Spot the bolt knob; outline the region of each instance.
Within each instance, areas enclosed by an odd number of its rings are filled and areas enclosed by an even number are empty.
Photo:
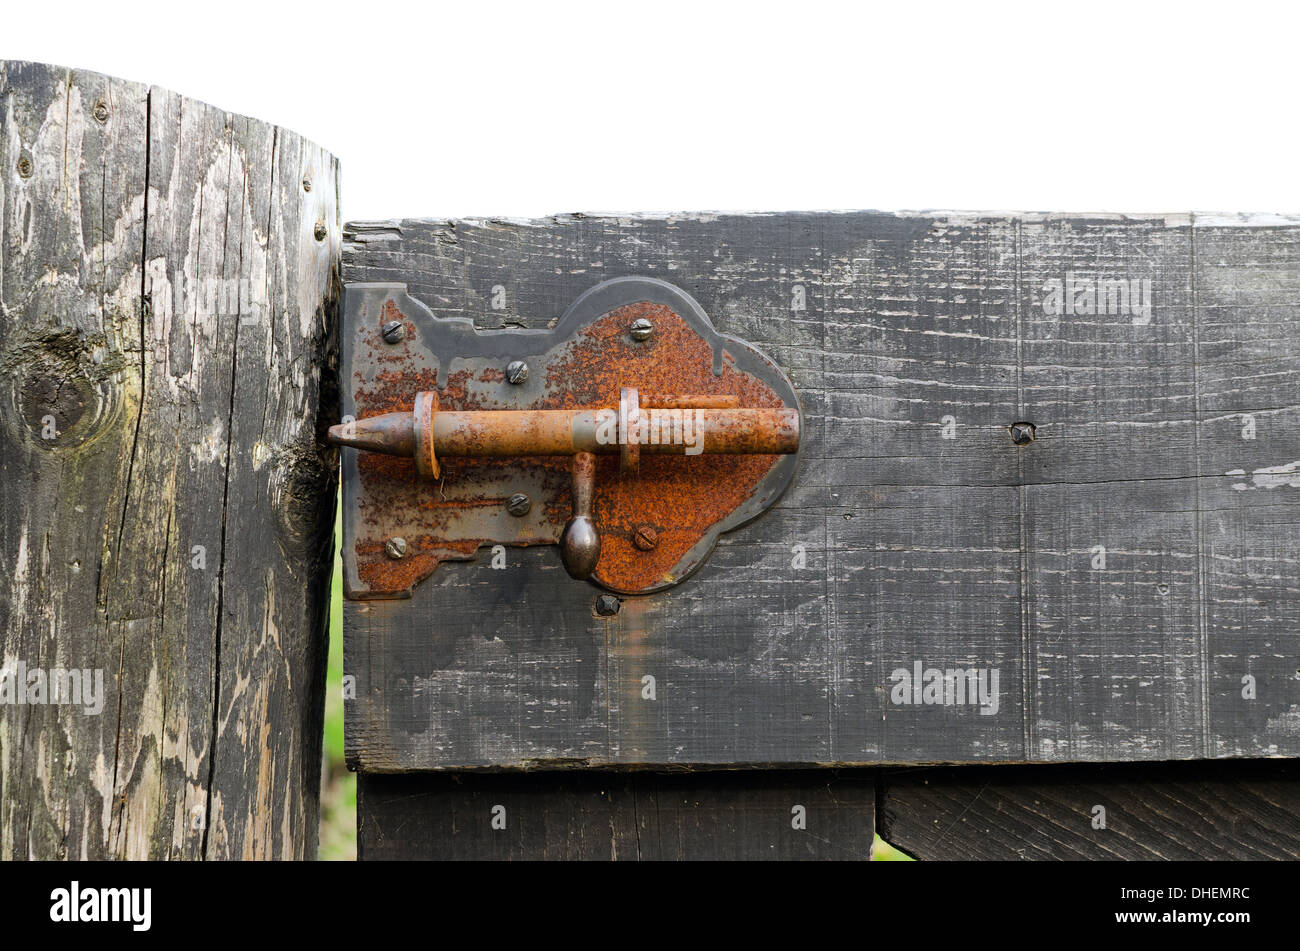
[[[578,580],[587,580],[593,573],[600,558],[601,542],[599,534],[591,518],[587,516],[576,516],[567,520],[560,542],[562,562],[568,574]]]
[[[589,452],[581,452],[574,456],[572,468],[572,517],[566,522],[560,541],[561,559],[569,575],[577,580],[587,580],[594,572],[600,557],[601,543],[599,533],[591,517],[595,470],[595,457]]]

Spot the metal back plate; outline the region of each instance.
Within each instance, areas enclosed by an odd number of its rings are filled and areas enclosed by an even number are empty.
[[[777,366],[744,341],[717,332],[699,305],[680,288],[653,278],[619,278],[600,284],[580,296],[550,330],[477,330],[469,319],[438,319],[401,284],[359,283],[344,286],[343,367],[345,420],[412,409],[417,392],[437,389],[441,410],[590,409],[618,407],[621,386],[636,386],[641,393],[738,396],[743,407],[799,407],[792,384]],[[471,559],[481,546],[555,544],[570,513],[569,458],[445,459],[439,480],[418,477],[413,460],[348,449],[343,452],[343,554],[346,597],[353,599],[405,597],[443,561]],[[599,456],[593,517],[602,537],[601,557],[592,580],[609,591],[644,595],[686,579],[704,560],[720,534],[746,523],[774,503],[793,479],[798,458],[793,455],[706,455],[642,455],[638,473],[621,473],[617,455]],[[524,360],[530,371],[522,384],[508,383],[504,369],[512,360]],[[644,316],[654,327],[649,340],[635,341],[628,332],[632,322]],[[511,515],[505,503],[515,493],[526,493],[532,504],[524,515]],[[633,542],[638,528],[651,527],[658,543],[647,552]],[[385,552],[386,541],[395,536],[407,541],[406,555],[394,561]],[[381,328],[400,320],[404,336],[395,343],[386,343]]]

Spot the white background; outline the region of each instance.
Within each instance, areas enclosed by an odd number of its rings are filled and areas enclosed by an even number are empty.
[[[532,216],[574,211],[914,209],[1297,212],[1300,69],[1296,13],[1253,3],[895,3],[753,2],[533,3],[243,2],[236,0],[45,2],[6,3],[0,27],[0,56],[87,68],[157,85],[296,130],[342,159],[344,218],[477,215]]]

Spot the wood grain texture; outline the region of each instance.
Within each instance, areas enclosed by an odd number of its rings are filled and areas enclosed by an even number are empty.
[[[358,788],[358,847],[360,859],[657,861],[672,860],[869,860],[874,836],[874,783],[866,770],[787,770],[759,773],[753,771],[658,774],[645,772],[583,771],[488,773],[449,773],[402,776],[360,775]]]
[[[1293,760],[1063,766],[925,768],[879,771],[879,831],[885,840],[918,859],[1163,860],[1300,859],[1300,767]]]
[[[4,667],[102,671],[104,698],[99,713],[68,705],[0,705],[0,856],[39,858],[190,858],[305,857],[315,853],[335,456],[322,450],[318,432],[337,410],[331,363],[337,350],[338,167],[332,156],[286,131],[151,87],[51,65],[0,62],[0,305],[0,645]]]
[[[778,362],[795,383],[806,415],[799,479],[773,511],[723,539],[700,573],[670,592],[626,601],[614,619],[593,616],[594,589],[567,580],[552,550],[509,550],[505,571],[478,562],[442,565],[409,602],[346,605],[346,668],[359,679],[348,713],[349,760],[364,771],[598,764],[806,764],[1146,760],[1300,754],[1300,407],[1295,396],[1300,379],[1300,219],[1186,215],[1118,216],[845,213],[371,222],[345,226],[344,280],[401,282],[438,316],[473,318],[482,328],[547,326],[583,291],[607,277],[642,275],[672,281],[697,299],[720,330],[746,338]],[[923,668],[997,670],[1000,689],[995,713],[970,705],[893,703],[891,674]],[[1006,427],[1020,419],[1036,424],[1037,441],[1017,449]],[[644,676],[656,677],[657,700],[642,699]]]

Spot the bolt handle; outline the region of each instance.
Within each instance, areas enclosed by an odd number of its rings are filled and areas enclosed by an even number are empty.
[[[594,454],[585,451],[574,454],[572,466],[572,514],[565,525],[560,539],[561,559],[568,574],[578,580],[587,580],[594,572],[600,557],[601,541],[594,522],[591,517],[596,463]]]

